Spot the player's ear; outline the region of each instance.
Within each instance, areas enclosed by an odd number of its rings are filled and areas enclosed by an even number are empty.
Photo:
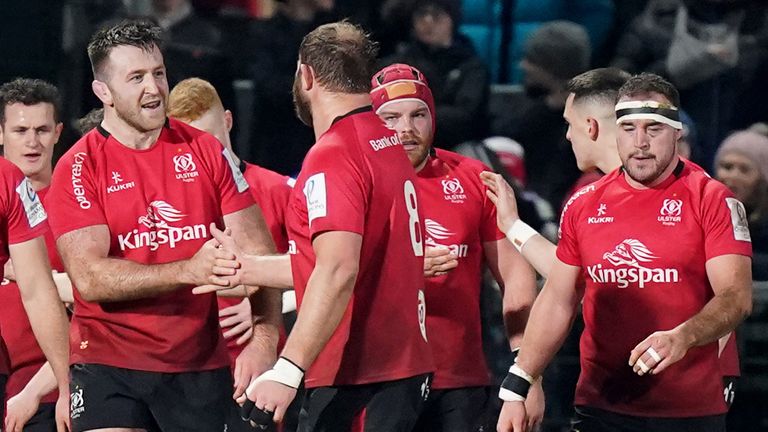
[[[92,80],[92,90],[96,96],[100,99],[102,103],[109,106],[113,106],[113,101],[111,93],[108,87],[104,82],[97,80]]]
[[[57,123],[54,130],[55,136],[54,145],[58,143],[60,136],[63,130],[63,124],[64,123],[61,122]]]
[[[300,76],[302,88],[306,91],[311,90],[315,83],[314,71],[312,67],[308,65],[301,63],[299,66]]]
[[[588,124],[588,128],[587,132],[589,137],[591,141],[596,141],[598,137],[600,128],[599,123],[596,118],[588,117],[587,120]]]
[[[227,130],[227,132],[231,132],[232,126],[233,128],[233,116],[231,111],[229,110],[225,110],[224,112],[224,116],[225,126]]]

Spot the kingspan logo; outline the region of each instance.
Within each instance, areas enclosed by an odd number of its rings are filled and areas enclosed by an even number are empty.
[[[679,283],[679,273],[677,269],[661,268],[650,268],[646,266],[657,258],[643,243],[635,239],[625,239],[610,252],[606,252],[603,256],[614,268],[603,268],[603,264],[587,266],[587,273],[594,282],[603,284],[614,283],[620,288],[626,288],[631,283],[637,283],[639,288],[644,288],[647,282],[664,283]]]
[[[425,227],[427,234],[425,242],[427,246],[436,247],[444,247],[449,249],[451,253],[452,253],[458,257],[466,257],[468,254],[468,244],[442,244],[437,242],[437,240],[447,240],[455,234],[447,229],[438,222],[431,219],[425,218]]]
[[[209,237],[208,229],[205,224],[188,225],[177,227],[168,224],[180,221],[187,216],[165,201],[157,200],[151,202],[147,209],[147,214],[139,217],[138,223],[149,230],[143,230],[138,227],[127,233],[118,235],[118,242],[121,250],[142,248],[147,247],[152,251],[157,250],[160,245],[167,244],[171,248],[175,248],[181,241],[204,239]]]

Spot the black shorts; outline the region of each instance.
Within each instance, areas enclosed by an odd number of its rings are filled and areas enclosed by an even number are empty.
[[[298,432],[330,432],[349,431],[355,417],[365,410],[363,422],[365,432],[412,432],[430,390],[431,374],[423,374],[399,380],[363,385],[328,387],[308,389],[300,412]]]
[[[578,406],[575,409],[575,417],[571,424],[571,432],[725,432],[726,428],[725,415],[718,415],[698,417],[674,418],[642,417],[624,415],[590,407]]]
[[[228,367],[208,371],[175,373],[147,372],[94,364],[76,364],[71,366],[70,393],[70,409],[72,432],[80,432],[104,428],[140,428],[149,431],[182,431],[219,432],[225,430],[227,417],[232,401],[232,378]]]
[[[8,376],[0,374],[0,400],[4,402],[0,404],[0,421],[4,422],[5,416],[5,403],[6,397],[5,388]]]
[[[41,403],[37,411],[29,420],[25,425],[22,432],[57,432],[56,426],[55,409],[56,403]]]
[[[466,388],[431,390],[422,412],[413,431],[434,432],[460,432],[475,431],[480,429],[483,416],[487,408],[490,394],[490,387],[466,387]]]

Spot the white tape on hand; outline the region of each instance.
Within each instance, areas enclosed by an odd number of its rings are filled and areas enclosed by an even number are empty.
[[[650,369],[645,363],[642,359],[638,359],[636,363],[640,369],[640,370],[643,374],[648,372]]]
[[[654,359],[659,364],[662,360],[661,356],[658,353],[653,347],[649,347],[646,351],[650,357]]]

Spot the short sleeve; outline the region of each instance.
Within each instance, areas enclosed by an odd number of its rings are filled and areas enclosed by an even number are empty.
[[[574,201],[581,192],[577,192],[569,201],[562,212],[559,231],[559,240],[557,245],[556,254],[559,260],[567,264],[574,266],[581,266],[582,262],[579,249],[576,227],[577,216],[579,212],[579,206]]]
[[[704,243],[706,260],[722,255],[733,254],[752,256],[752,248],[746,212],[742,203],[736,199],[730,191],[725,186],[711,179],[705,186],[701,207],[701,221],[704,234]]]
[[[107,224],[104,212],[100,202],[97,187],[98,183],[95,179],[93,161],[88,153],[84,151],[77,151],[69,153],[58,162],[54,171],[50,189],[46,199],[53,234],[57,238],[64,234],[84,227]]]
[[[198,139],[206,141],[202,144],[210,147],[218,153],[212,156],[212,176],[214,184],[220,195],[221,211],[223,215],[230,214],[248,207],[254,204],[253,199],[249,191],[249,186],[239,167],[234,161],[232,154],[212,136],[208,135],[203,135]]]
[[[14,244],[21,243],[45,234],[48,230],[47,216],[39,197],[32,187],[31,182],[25,178],[21,171],[14,167],[3,167],[5,204],[3,209],[7,220],[8,238],[8,244]]]
[[[338,150],[340,146],[323,146],[314,148],[308,155],[302,168],[303,184],[300,185],[306,204],[311,237],[326,231],[345,231],[362,234],[364,230],[364,222],[367,209],[367,192],[370,182],[370,174],[362,168],[362,163],[347,152]]]

